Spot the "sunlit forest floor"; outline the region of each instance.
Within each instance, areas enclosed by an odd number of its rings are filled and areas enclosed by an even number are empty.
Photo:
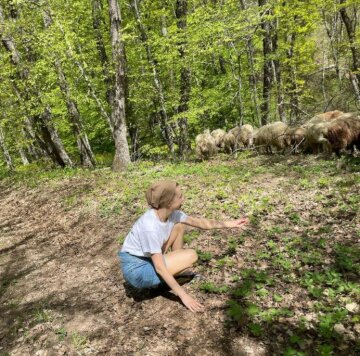
[[[137,162],[125,174],[114,174],[107,167],[93,171],[79,170],[41,169],[35,166],[24,169],[11,176],[3,174],[0,183],[0,355],[77,355],[96,354],[119,355],[355,355],[360,353],[360,160],[355,158],[325,159],[315,156],[255,156],[243,153],[235,159],[222,156],[207,162]],[[174,179],[181,185],[186,199],[183,209],[187,214],[217,219],[230,219],[248,215],[252,221],[247,231],[225,230],[200,231],[187,230],[186,245],[198,250],[199,262],[194,269],[205,277],[185,284],[184,288],[207,307],[204,313],[192,314],[167,289],[139,292],[124,284],[117,257],[121,243],[132,224],[146,208],[144,191],[152,181],[164,178]]]

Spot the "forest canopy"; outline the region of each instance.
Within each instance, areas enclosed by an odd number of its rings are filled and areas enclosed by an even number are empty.
[[[120,170],[132,160],[154,156],[187,156],[196,135],[206,129],[229,129],[237,125],[250,124],[256,127],[279,120],[291,125],[300,123],[317,113],[335,109],[347,112],[358,111],[360,104],[360,59],[359,0],[294,0],[162,1],[132,0],[126,1],[106,0],[0,0],[0,32],[2,43],[0,53],[0,142],[2,150],[0,164],[10,167],[36,161],[45,157],[62,166],[84,165],[92,168],[101,155],[115,153],[114,167]]]

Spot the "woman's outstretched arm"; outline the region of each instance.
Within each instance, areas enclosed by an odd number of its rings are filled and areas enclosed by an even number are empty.
[[[188,225],[198,228],[203,229],[210,229],[233,228],[243,228],[249,221],[250,220],[246,217],[234,220],[220,221],[212,220],[204,218],[200,218],[188,216],[182,223]]]

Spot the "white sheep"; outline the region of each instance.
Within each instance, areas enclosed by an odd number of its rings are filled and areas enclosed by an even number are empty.
[[[196,138],[195,140],[196,148],[195,147],[196,154],[199,159],[208,159],[215,154],[216,154],[217,150],[215,140],[212,135],[211,135],[209,130],[205,130],[203,134],[199,134]]]

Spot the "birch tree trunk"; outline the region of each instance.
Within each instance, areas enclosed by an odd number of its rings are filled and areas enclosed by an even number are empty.
[[[190,98],[191,87],[190,78],[191,74],[189,68],[185,65],[186,61],[185,56],[185,41],[183,40],[178,44],[178,48],[180,59],[181,64],[180,79],[180,103],[177,110],[181,116],[178,120],[178,124],[180,133],[179,138],[179,153],[182,158],[185,158],[188,154],[190,150],[190,143],[188,135],[188,120],[185,113],[188,111],[188,106]],[[176,0],[176,7],[175,11],[177,20],[177,26],[179,30],[180,36],[185,36],[185,32],[187,24],[186,20],[187,12],[187,0]]]
[[[15,169],[12,159],[7,148],[7,146],[5,140],[5,136],[2,128],[0,125],[0,146],[4,156],[7,167],[11,171]]]
[[[140,12],[138,8],[138,0],[132,0],[132,6],[135,18],[136,18],[138,26],[140,33],[140,37],[145,47],[146,52],[148,61],[152,69],[155,88],[157,93],[160,108],[161,128],[162,133],[166,143],[171,153],[175,152],[174,151],[174,142],[172,129],[168,123],[168,117],[166,108],[165,103],[165,99],[157,67],[152,52],[150,44],[148,43],[148,39],[145,28],[141,20]]]
[[[112,167],[113,170],[119,172],[124,170],[130,162],[130,157],[127,139],[127,135],[125,109],[125,65],[124,46],[121,37],[121,18],[120,9],[117,0],[108,0],[109,7],[110,29],[113,62],[115,66],[115,91],[112,103],[112,109],[111,116],[114,127],[115,154]]]

